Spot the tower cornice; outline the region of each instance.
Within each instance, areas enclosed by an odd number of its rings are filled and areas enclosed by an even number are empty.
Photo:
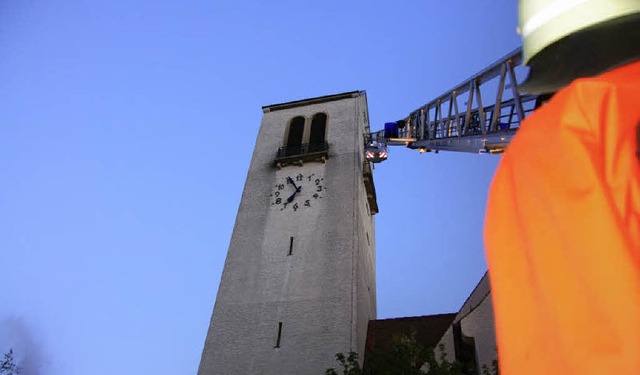
[[[323,96],[288,102],[276,104],[267,105],[262,107],[263,113],[266,113],[303,106],[323,103],[345,99],[349,98],[353,98],[365,95],[365,90],[360,90],[358,91],[354,91],[330,95]]]

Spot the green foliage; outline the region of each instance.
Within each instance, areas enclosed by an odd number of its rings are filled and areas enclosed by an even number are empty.
[[[393,341],[391,350],[372,353],[371,358],[368,359],[367,368],[369,375],[423,375],[424,373],[421,369],[428,355],[428,351],[424,349],[422,345],[416,340],[416,332],[412,331],[409,335],[398,335]]]
[[[362,371],[359,364],[358,359],[358,354],[354,352],[349,352],[347,356],[342,353],[336,353],[336,359],[341,365],[343,370],[342,375],[362,375]],[[337,375],[339,374],[333,368],[325,370],[325,375]]]
[[[4,358],[0,362],[0,374],[7,375],[18,375],[20,372],[19,367],[15,363],[12,348],[9,352],[4,354]]]
[[[408,335],[400,335],[393,340],[392,348],[388,351],[372,353],[367,359],[367,363],[364,370],[359,365],[357,353],[351,352],[345,356],[342,352],[335,355],[342,369],[341,375],[455,375],[476,374],[476,369],[466,368],[459,361],[448,362],[443,344],[438,347],[440,355],[436,357],[436,352],[433,348],[425,349],[416,339],[416,333],[412,332]],[[325,375],[340,375],[334,368],[325,370]],[[483,368],[483,375],[499,375],[496,371],[492,372],[487,368],[485,373]],[[498,368],[495,362],[493,368]]]
[[[498,362],[499,361],[495,360],[492,363],[492,367],[490,368],[486,365],[482,365],[482,375],[500,375]]]
[[[449,362],[446,357],[445,347],[442,343],[439,347],[440,354],[439,359],[436,359],[436,354],[434,350],[429,350],[426,360],[426,365],[425,367],[429,370],[424,374],[431,375],[465,375],[464,366],[459,361]]]

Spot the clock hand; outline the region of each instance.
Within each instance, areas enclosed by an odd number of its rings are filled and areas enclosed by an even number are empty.
[[[298,192],[300,188],[295,184],[293,179],[291,177],[287,177],[289,183],[293,185],[296,190],[296,192]]]
[[[296,190],[287,200],[288,203],[292,202],[295,196],[299,191],[300,193],[301,187],[296,187]]]

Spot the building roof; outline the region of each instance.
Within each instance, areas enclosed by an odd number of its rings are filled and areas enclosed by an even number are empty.
[[[458,322],[471,313],[479,306],[480,306],[485,299],[490,296],[491,289],[488,272],[487,270],[469,296],[465,301],[457,314],[456,319],[455,317],[454,322]]]
[[[375,351],[386,351],[392,348],[394,338],[402,334],[409,335],[413,329],[416,333],[416,340],[425,348],[434,348],[452,323],[457,314],[455,313],[443,314],[378,320],[369,320],[365,351],[365,360],[367,355]]]
[[[262,107],[264,113],[265,113],[302,106],[340,100],[360,96],[366,93],[363,91],[353,91],[349,92],[342,93],[311,98],[288,102],[284,103],[267,105]]]

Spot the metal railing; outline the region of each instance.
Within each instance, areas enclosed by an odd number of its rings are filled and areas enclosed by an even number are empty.
[[[514,68],[522,62],[522,54],[520,49],[516,49],[485,69],[421,107],[413,111],[402,121],[397,133],[391,138],[385,136],[384,131],[370,133],[370,139],[386,142],[391,145],[403,145],[413,149],[476,152],[483,149],[490,151],[504,149],[518,129],[521,122],[537,105],[537,96],[520,94]],[[480,86],[488,83],[498,86],[494,97],[484,98]],[[487,98],[490,105],[482,104]]]
[[[329,144],[326,142],[322,142],[320,143],[311,143],[296,145],[285,146],[278,149],[277,156],[278,159],[311,154],[320,153],[327,153],[329,149]]]

